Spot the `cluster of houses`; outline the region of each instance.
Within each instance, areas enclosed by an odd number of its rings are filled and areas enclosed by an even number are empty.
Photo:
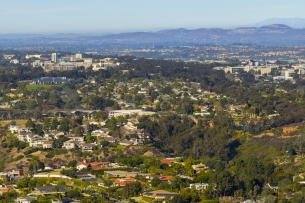
[[[104,146],[99,145],[97,141],[93,143],[85,143],[85,136],[75,136],[72,134],[67,134],[61,131],[54,130],[52,131],[45,131],[43,136],[38,135],[32,133],[33,128],[29,128],[22,125],[9,125],[8,130],[13,134],[15,134],[19,141],[23,141],[29,143],[29,147],[39,147],[47,149],[52,149],[56,148],[56,144],[55,140],[62,136],[64,136],[69,139],[63,143],[62,148],[67,149],[72,149],[79,148],[88,151],[92,151],[95,146],[100,147]],[[129,139],[110,136],[111,129],[106,128],[102,128],[92,131],[92,135],[102,140],[106,141],[110,143],[115,143],[124,146],[144,144],[145,140],[150,140],[149,136],[145,136],[143,130],[136,128],[137,119],[128,119],[128,121],[122,128],[126,136],[131,134],[135,136],[131,137],[127,138]]]

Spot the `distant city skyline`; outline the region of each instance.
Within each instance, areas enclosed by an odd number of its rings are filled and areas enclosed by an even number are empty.
[[[68,33],[95,33],[97,34],[142,31],[155,31],[165,29],[184,28],[188,29],[205,28],[228,28],[254,24],[269,18],[305,18],[305,14],[302,9],[305,8],[305,2],[297,0],[258,0],[254,1],[234,0],[229,1],[225,0],[204,1],[200,0],[132,0],[127,1],[117,0],[85,0],[69,0],[65,1],[55,0],[50,1],[32,0],[11,0],[0,3],[0,34],[45,34]]]

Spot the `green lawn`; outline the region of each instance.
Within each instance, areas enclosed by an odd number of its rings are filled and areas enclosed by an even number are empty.
[[[142,202],[146,202],[150,203],[153,202],[153,199],[148,197],[142,197],[142,201],[141,199]]]
[[[17,125],[24,125],[27,121],[28,120],[15,120]],[[0,121],[0,125],[4,126],[5,125],[11,122],[13,120],[3,120],[5,121]]]
[[[55,85],[26,85],[26,89],[29,90],[37,89],[41,88],[48,89],[52,87],[53,86],[57,86]]]

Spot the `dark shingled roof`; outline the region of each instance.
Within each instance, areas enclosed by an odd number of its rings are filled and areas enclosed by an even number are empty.
[[[60,186],[47,185],[49,186],[44,186],[36,187],[36,188],[39,192],[43,194],[46,193],[55,193],[57,192],[64,193],[68,191],[66,187],[64,186],[58,185]]]

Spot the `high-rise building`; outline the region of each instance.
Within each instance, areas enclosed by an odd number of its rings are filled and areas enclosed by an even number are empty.
[[[52,53],[51,57],[51,61],[55,63],[59,63],[60,61],[59,62],[59,57],[60,57],[58,53]]]

